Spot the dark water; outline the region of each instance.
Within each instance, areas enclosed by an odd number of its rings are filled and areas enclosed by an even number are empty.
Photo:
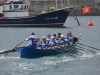
[[[0,56],[0,75],[99,75],[100,73],[100,51],[98,50],[92,49],[92,51],[86,50],[85,51],[79,50],[78,54],[74,54],[74,57],[66,54],[63,54],[55,56],[50,56],[34,59],[24,59],[20,58],[18,52],[9,54],[7,56],[1,55]],[[44,36],[49,33],[51,34],[60,32],[64,35],[69,31],[71,31],[74,35],[78,37],[81,32],[82,34],[80,42],[81,43],[94,47],[99,48],[100,50],[100,16],[91,16],[91,19],[94,24],[94,26],[92,27],[88,27],[87,25],[90,19],[90,17],[88,16],[78,16],[79,22],[80,20],[82,26],[78,27],[76,20],[75,21],[73,17],[68,17],[68,18],[64,26],[68,27],[66,28],[0,28],[0,51],[2,51],[12,49],[15,45],[19,43],[29,36],[31,32],[35,32],[36,36],[41,38],[44,34]],[[20,46],[23,46],[27,44],[29,42],[25,42]],[[91,52],[93,51],[97,52],[95,53]],[[86,48],[88,47],[83,47]],[[83,24],[85,25],[82,25]]]

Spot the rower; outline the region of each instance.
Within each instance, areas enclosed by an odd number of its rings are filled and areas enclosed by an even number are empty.
[[[37,49],[41,49],[41,43],[40,38],[37,38]]]
[[[66,44],[70,44],[71,40],[69,37],[69,34],[66,34],[66,37],[64,39],[64,43]]]
[[[41,44],[41,48],[44,49],[48,49],[48,42],[45,37],[44,35],[42,38]]]
[[[54,44],[57,46],[63,45],[64,42],[58,37],[56,38],[54,38]]]
[[[74,37],[70,31],[68,33],[69,35],[69,37],[73,43],[74,40]]]
[[[51,34],[47,34],[47,39],[45,40],[49,41],[47,42],[52,41]]]
[[[61,38],[61,33],[58,33],[58,36],[56,37]]]

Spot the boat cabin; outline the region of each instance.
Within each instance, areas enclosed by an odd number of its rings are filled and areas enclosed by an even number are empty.
[[[29,16],[28,11],[30,3],[31,2],[26,1],[14,0],[15,1],[11,0],[9,1],[5,1],[3,5],[3,12],[5,17],[20,17]]]

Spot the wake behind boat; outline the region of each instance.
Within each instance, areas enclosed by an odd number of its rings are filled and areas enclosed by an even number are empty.
[[[63,26],[72,8],[65,8],[58,10],[52,12],[44,13],[37,15],[33,16],[29,16],[28,11],[30,3],[31,2],[25,1],[17,1],[19,0],[15,1],[7,1],[9,0],[5,1],[2,5],[3,6],[3,10],[4,16],[0,18],[0,27],[59,27]]]

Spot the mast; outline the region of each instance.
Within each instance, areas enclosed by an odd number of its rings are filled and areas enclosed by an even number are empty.
[[[62,0],[61,1],[61,8],[63,8]]]
[[[56,11],[57,9],[57,0],[56,1]]]
[[[67,0],[69,7],[70,5],[69,0]]]

